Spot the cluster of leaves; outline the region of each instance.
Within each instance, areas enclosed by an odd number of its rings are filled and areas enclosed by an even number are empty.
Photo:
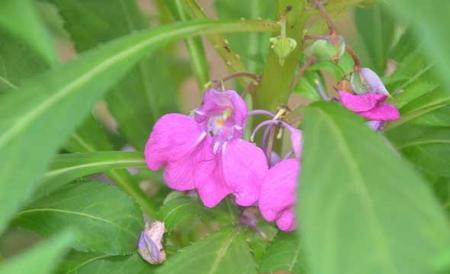
[[[301,225],[298,233],[284,234],[261,222],[259,234],[239,225],[237,208],[227,201],[214,209],[205,209],[194,196],[168,192],[158,174],[147,172],[140,152],[124,152],[129,145],[141,152],[153,123],[164,113],[179,111],[178,96],[181,82],[193,73],[202,87],[210,78],[201,39],[191,37],[204,34],[212,43],[232,71],[246,70],[265,74],[253,102],[271,108],[283,98],[266,97],[265,89],[289,87],[302,53],[302,40],[282,69],[269,49],[269,33],[279,31],[276,23],[258,18],[274,20],[289,6],[305,17],[296,25],[295,30],[302,29],[307,16],[315,17],[315,10],[298,0],[261,1],[215,0],[218,17],[231,21],[210,21],[194,0],[152,0],[157,15],[151,27],[136,0],[46,0],[3,0],[0,4],[0,255],[0,273],[180,273],[188,271],[199,273],[268,273],[280,271],[317,274],[406,273],[446,273],[450,268],[450,231],[448,220],[450,213],[450,172],[447,167],[450,154],[450,81],[447,76],[450,71],[450,33],[446,26],[450,1],[440,0],[431,5],[425,0],[396,0],[385,6],[377,5],[355,10],[355,20],[365,63],[382,75],[392,95],[391,101],[401,108],[402,119],[388,125],[384,135],[374,133],[364,126],[359,118],[333,103],[316,103],[306,109],[302,127],[305,141],[299,192],[298,219]],[[160,267],[147,264],[136,253],[137,238],[144,227],[143,214],[165,221],[167,232],[165,244],[169,259]],[[348,55],[338,64],[320,63],[310,68],[294,91],[315,101],[317,83],[325,84],[322,71],[327,69],[338,79],[344,77],[352,65]],[[77,50],[73,60],[58,61],[53,40],[64,50],[71,44]],[[329,0],[326,8],[334,13],[364,1]],[[179,59],[172,43],[184,38],[190,56],[189,63]],[[16,233],[35,244],[26,243],[24,251],[14,241]],[[233,32],[225,42],[222,32]],[[386,67],[394,67],[393,73],[384,74]],[[149,193],[144,193],[142,182],[149,186]],[[109,111],[98,111],[101,102]]]

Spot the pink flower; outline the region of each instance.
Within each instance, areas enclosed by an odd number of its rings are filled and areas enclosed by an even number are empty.
[[[259,208],[264,219],[270,222],[276,222],[277,226],[283,231],[293,231],[296,227],[295,212],[295,208],[297,192],[297,180],[300,170],[300,156],[302,148],[302,138],[301,131],[292,127],[285,125],[290,132],[291,136],[291,142],[295,157],[290,159],[286,159],[279,162],[269,169],[265,177],[261,187],[261,192],[258,203]]]
[[[252,143],[241,139],[247,116],[247,108],[243,99],[234,91],[230,90],[226,91],[209,90],[205,93],[201,106],[194,111],[194,116],[190,116],[173,113],[162,116],[156,123],[146,145],[145,152],[145,159],[148,166],[153,171],[165,166],[164,179],[170,188],[180,191],[196,189],[204,205],[208,207],[214,207],[225,197],[232,193],[236,199],[236,203],[242,206],[249,206],[256,202],[259,195],[260,186],[267,169],[267,161],[262,150]]]
[[[372,70],[368,68],[361,68],[359,71],[354,73],[351,78],[352,86],[353,90],[356,94],[349,93],[344,91],[338,91],[340,103],[348,109],[369,120],[368,125],[375,130],[380,130],[386,121],[391,121],[399,119],[400,115],[398,110],[395,106],[385,102],[389,94],[382,81],[378,75]]]
[[[346,107],[346,108],[371,121],[390,121],[399,119],[400,115],[398,109],[393,105],[386,103],[385,102],[387,98],[386,94],[376,93],[367,93],[359,95],[355,95],[345,91],[338,91],[340,103]]]

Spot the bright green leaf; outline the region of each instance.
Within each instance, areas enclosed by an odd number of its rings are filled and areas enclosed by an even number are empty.
[[[135,168],[144,168],[145,164],[142,153],[126,152],[94,152],[90,153],[75,153],[58,155],[52,163],[49,170],[45,175],[43,179],[39,184],[35,194],[35,199],[48,194],[77,178],[102,172],[106,172],[112,169]]]
[[[165,262],[163,266],[157,269],[156,273],[161,274],[173,274],[189,272],[199,274],[225,274],[236,273],[257,274],[256,266],[250,253],[249,248],[242,236],[239,230],[235,230],[225,229],[205,239],[195,243],[188,247],[179,251]]]
[[[259,271],[262,273],[273,273],[277,271],[286,271],[293,274],[302,274],[307,273],[305,270],[305,259],[304,255],[301,251],[300,245],[300,241],[298,237],[295,233],[285,233],[279,232],[279,233],[272,243],[268,248],[265,253],[262,260]]]
[[[76,241],[73,246],[76,250],[87,252],[97,252],[114,255],[122,254],[129,254],[135,249],[139,234],[144,226],[140,209],[127,195],[116,188],[99,182],[88,182],[84,183],[73,184],[35,202],[18,214],[15,223],[21,226],[37,232],[45,236],[53,234],[67,227],[76,230]]]
[[[423,180],[397,154],[387,143],[387,141],[364,125],[363,121],[334,103],[322,103],[311,106],[306,112],[304,127],[304,149],[299,195],[299,222],[312,274],[380,274],[420,274],[433,272],[432,260],[450,245],[450,232],[449,225],[440,207]]]
[[[0,264],[0,274],[20,274],[24,273],[41,274],[49,274],[54,273],[54,271],[70,245],[73,241],[73,235],[68,232],[62,232],[46,241],[37,245],[23,253],[7,261]]]

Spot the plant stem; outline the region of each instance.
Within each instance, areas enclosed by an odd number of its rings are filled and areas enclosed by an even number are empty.
[[[190,61],[192,69],[195,75],[200,89],[209,81],[209,70],[205,55],[203,44],[201,38],[189,38],[185,39],[185,44],[191,58]],[[184,1],[178,0],[174,0],[174,5],[175,9],[173,12],[177,20],[182,21],[186,21],[189,19],[187,14],[186,14]]]
[[[156,219],[158,218],[158,212],[155,205],[149,197],[140,189],[139,185],[135,183],[133,179],[127,171],[118,169],[116,170],[112,170],[106,173],[116,184],[119,187],[123,190],[135,200],[142,208],[145,213],[150,217]]]
[[[246,71],[245,67],[240,60],[240,56],[235,52],[231,48],[228,42],[222,35],[218,34],[207,35],[207,37],[210,42],[224,61],[228,68],[232,72],[239,72]],[[208,19],[207,15],[204,12],[196,0],[185,0],[185,2],[190,8],[192,13],[192,17],[196,19]]]
[[[286,34],[289,37],[295,39],[297,43],[297,47],[287,58],[283,66],[280,65],[278,56],[271,49],[268,55],[261,83],[253,94],[253,100],[255,108],[260,109],[265,109],[271,111],[275,111],[279,105],[286,103],[290,92],[290,86],[295,74],[298,62],[302,53],[303,35],[303,30],[305,19],[303,10],[304,6],[304,1],[292,0],[278,0],[278,14],[280,18],[285,16],[287,25]]]

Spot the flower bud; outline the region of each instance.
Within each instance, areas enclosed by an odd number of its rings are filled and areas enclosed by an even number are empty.
[[[335,61],[341,58],[345,52],[345,41],[342,36],[334,36],[336,37],[331,37],[327,39],[321,39],[314,42],[309,49],[309,53],[317,59],[317,60],[322,61],[330,60]]]
[[[351,85],[354,92],[358,94],[368,93],[378,93],[390,96],[388,92],[379,76],[375,72],[368,68],[361,68],[358,72],[354,72],[351,77]]]
[[[294,51],[297,45],[297,43],[294,39],[287,37],[278,36],[276,37],[269,38],[272,45],[271,47],[279,58],[279,62],[282,67],[288,55]]]
[[[163,222],[155,221],[149,227],[148,224],[142,233],[141,233],[138,244],[138,252],[143,259],[151,264],[160,264],[166,260],[166,254],[162,245],[162,239],[165,232],[165,226]]]

